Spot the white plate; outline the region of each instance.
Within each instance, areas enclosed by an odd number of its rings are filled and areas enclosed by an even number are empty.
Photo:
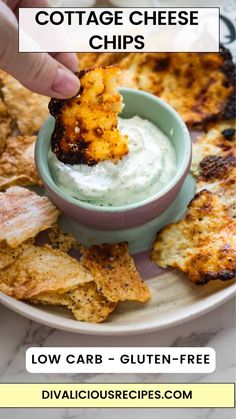
[[[129,335],[155,331],[173,326],[190,320],[214,309],[235,296],[236,292],[236,284],[234,280],[224,282],[218,281],[213,281],[203,286],[195,286],[188,281],[185,275],[174,270],[160,271],[148,261],[148,254],[137,258],[137,264],[141,274],[146,277],[153,294],[152,300],[148,304],[123,303],[111,314],[107,322],[99,324],[83,323],[75,320],[67,309],[45,306],[35,306],[19,301],[0,293],[0,302],[14,311],[28,318],[51,327],[76,333],[96,335]],[[183,215],[183,208],[191,198],[191,185],[185,183],[182,190],[182,195],[173,203],[174,213],[169,209],[168,216],[160,219],[160,227],[170,221],[169,216],[173,220],[177,219]],[[224,13],[225,18],[221,25],[222,41],[227,43],[225,45],[234,55],[236,39],[230,37],[230,21],[228,25],[226,20],[231,18]],[[84,235],[83,239],[86,243],[85,230],[78,231],[80,237]],[[131,247],[135,251],[139,251],[137,247],[131,242]],[[66,222],[67,227],[69,232],[71,226]],[[102,241],[98,236],[98,242]],[[72,224],[72,233],[74,227]]]

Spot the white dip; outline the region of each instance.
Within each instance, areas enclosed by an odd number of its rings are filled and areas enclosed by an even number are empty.
[[[126,204],[135,203],[143,199],[150,197],[164,187],[176,173],[175,154],[173,147],[169,139],[152,123],[137,116],[127,119],[123,119],[119,118],[119,128],[122,134],[128,134],[129,148],[129,153],[116,163],[109,161],[101,162],[94,166],[65,164],[58,160],[56,156],[50,151],[49,154],[49,163],[55,181],[60,188],[70,195],[81,200],[99,205],[119,206]]]

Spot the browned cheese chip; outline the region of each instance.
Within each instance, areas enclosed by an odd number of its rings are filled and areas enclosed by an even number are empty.
[[[236,156],[219,157],[215,156],[208,156],[201,161],[199,167],[200,174],[197,179],[197,187],[196,191],[199,192],[206,189],[213,193],[218,195],[221,201],[226,207],[229,215],[236,218]]]
[[[234,84],[234,77],[235,69],[231,55],[226,49],[222,49],[222,53],[132,53],[128,55],[119,62],[119,66],[122,71],[119,78],[119,82],[122,86],[140,89],[154,94],[160,97],[175,108],[189,126],[194,126],[202,124],[208,121],[220,118],[233,118],[234,114],[234,99],[235,95]]]
[[[20,246],[14,249],[4,245],[0,245],[0,270],[14,262],[16,258],[21,252]]]
[[[15,186],[10,188],[5,192],[0,192],[0,243],[3,242],[14,248],[28,239],[36,236],[41,231],[45,230],[55,223],[59,215],[59,212],[47,197],[41,197],[34,192],[22,187]]]
[[[122,136],[118,128],[118,115],[122,109],[122,98],[118,91],[116,82],[119,71],[117,67],[108,67],[104,68],[97,68],[81,72],[77,75],[80,79],[81,87],[79,94],[75,97],[71,99],[63,100],[52,99],[49,104],[50,113],[55,117],[55,127],[51,139],[51,144],[52,150],[62,162],[70,164],[82,164],[93,165],[104,160],[118,160],[128,152],[128,145],[127,136]]]
[[[151,296],[150,292],[146,284],[142,280],[136,269],[133,259],[128,252],[128,245],[125,243],[111,245],[107,244],[98,246],[94,246],[84,252],[82,263],[92,274],[98,289],[109,301],[113,302],[124,301],[128,300],[133,301],[145,302],[149,300]]]
[[[98,291],[97,286],[94,282],[90,282],[81,285],[68,294],[71,298],[71,302],[68,307],[72,312],[76,319],[80,321],[84,321],[96,323],[101,322],[107,319],[108,315],[115,309],[116,303],[107,300],[105,296],[100,292]]]
[[[30,239],[28,240],[17,247],[13,248],[7,245],[4,242],[0,243],[0,270],[6,267],[16,261],[17,258],[23,251],[28,245],[30,245],[34,244],[34,239]]]
[[[9,295],[19,299],[31,299],[43,293],[58,294],[62,294],[74,288],[80,284],[93,281],[92,275],[75,259],[66,254],[47,245],[38,247],[34,245],[29,245],[24,248],[22,253],[17,257],[15,262],[0,271],[0,290]]]
[[[19,246],[15,248],[12,248],[6,245],[4,244],[6,243],[0,243],[0,270],[4,268],[14,262],[19,254],[22,253],[23,249],[22,246]]]
[[[98,292],[96,284],[93,282],[87,282],[81,284],[75,288],[71,291],[62,294],[48,293],[42,293],[33,298],[29,299],[32,303],[49,305],[55,305],[64,306],[70,310],[74,316],[78,321],[84,321],[88,322],[97,323],[101,322],[107,319],[108,315],[115,309],[116,303],[109,302],[100,292]]]
[[[190,204],[185,219],[167,226],[162,229],[158,234],[154,244],[151,257],[153,261],[163,268],[171,266],[187,273],[190,281],[196,284],[206,284],[208,281],[218,279],[225,281],[234,278],[236,274],[236,221],[228,216],[225,208],[217,195],[212,194],[208,191],[203,191],[195,195]]]
[[[10,137],[6,140],[6,144],[5,149],[3,153],[0,158],[0,190],[3,190],[13,185],[25,186],[36,185],[41,185],[41,182],[38,176],[34,162],[34,158],[35,136],[19,136],[15,137]]]
[[[73,248],[78,248],[79,245],[76,239],[72,234],[66,233],[60,228],[58,224],[54,224],[56,225],[52,226],[49,232],[48,237],[50,244],[53,248],[58,249],[66,253],[67,253]]]
[[[195,176],[199,173],[199,164],[205,157],[210,156],[219,156],[223,157],[236,155],[236,139],[235,120],[226,120],[222,121],[214,122],[207,124],[205,133],[199,137],[193,145],[193,154],[191,170]]]
[[[234,81],[235,73],[235,69],[230,52],[222,47],[221,53],[132,53],[107,53],[81,54],[80,59],[80,68],[85,69],[91,67],[118,64],[122,71],[119,77],[119,82],[122,86],[140,89],[154,94],[160,97],[169,103],[178,111],[189,126],[200,125],[208,121],[220,118],[230,118],[234,117],[235,97]]]
[[[21,134],[26,135],[31,135],[37,133],[43,124],[48,115],[48,98],[44,96],[34,93],[30,91],[24,87],[16,80],[10,75],[1,71],[0,75],[0,79],[2,86],[1,90],[3,95],[3,99],[8,111],[13,119],[15,119]]]
[[[0,291],[17,299],[24,299],[34,303],[49,305],[59,305],[64,306],[71,310],[76,319],[81,321],[96,322],[104,321],[114,309],[116,304],[109,301],[98,290],[91,273],[85,268],[75,259],[66,254],[47,245],[38,247],[33,244],[25,244],[14,249],[0,249]],[[6,263],[1,266],[2,261]]]

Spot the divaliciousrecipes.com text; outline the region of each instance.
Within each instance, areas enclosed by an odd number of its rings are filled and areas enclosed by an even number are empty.
[[[95,400],[99,399],[104,400],[152,400],[156,399],[157,400],[161,399],[192,400],[192,390],[187,391],[185,390],[167,390],[163,392],[159,390],[77,390],[42,390],[41,396],[43,400],[47,399],[64,400],[62,399],[73,400]]]

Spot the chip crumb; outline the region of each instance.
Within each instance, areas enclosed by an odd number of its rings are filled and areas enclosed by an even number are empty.
[[[54,224],[50,229],[49,232],[48,237],[50,244],[53,248],[58,249],[66,253],[68,253],[71,249],[80,247],[80,245],[77,240],[72,234],[66,233],[60,228],[58,224]]]

